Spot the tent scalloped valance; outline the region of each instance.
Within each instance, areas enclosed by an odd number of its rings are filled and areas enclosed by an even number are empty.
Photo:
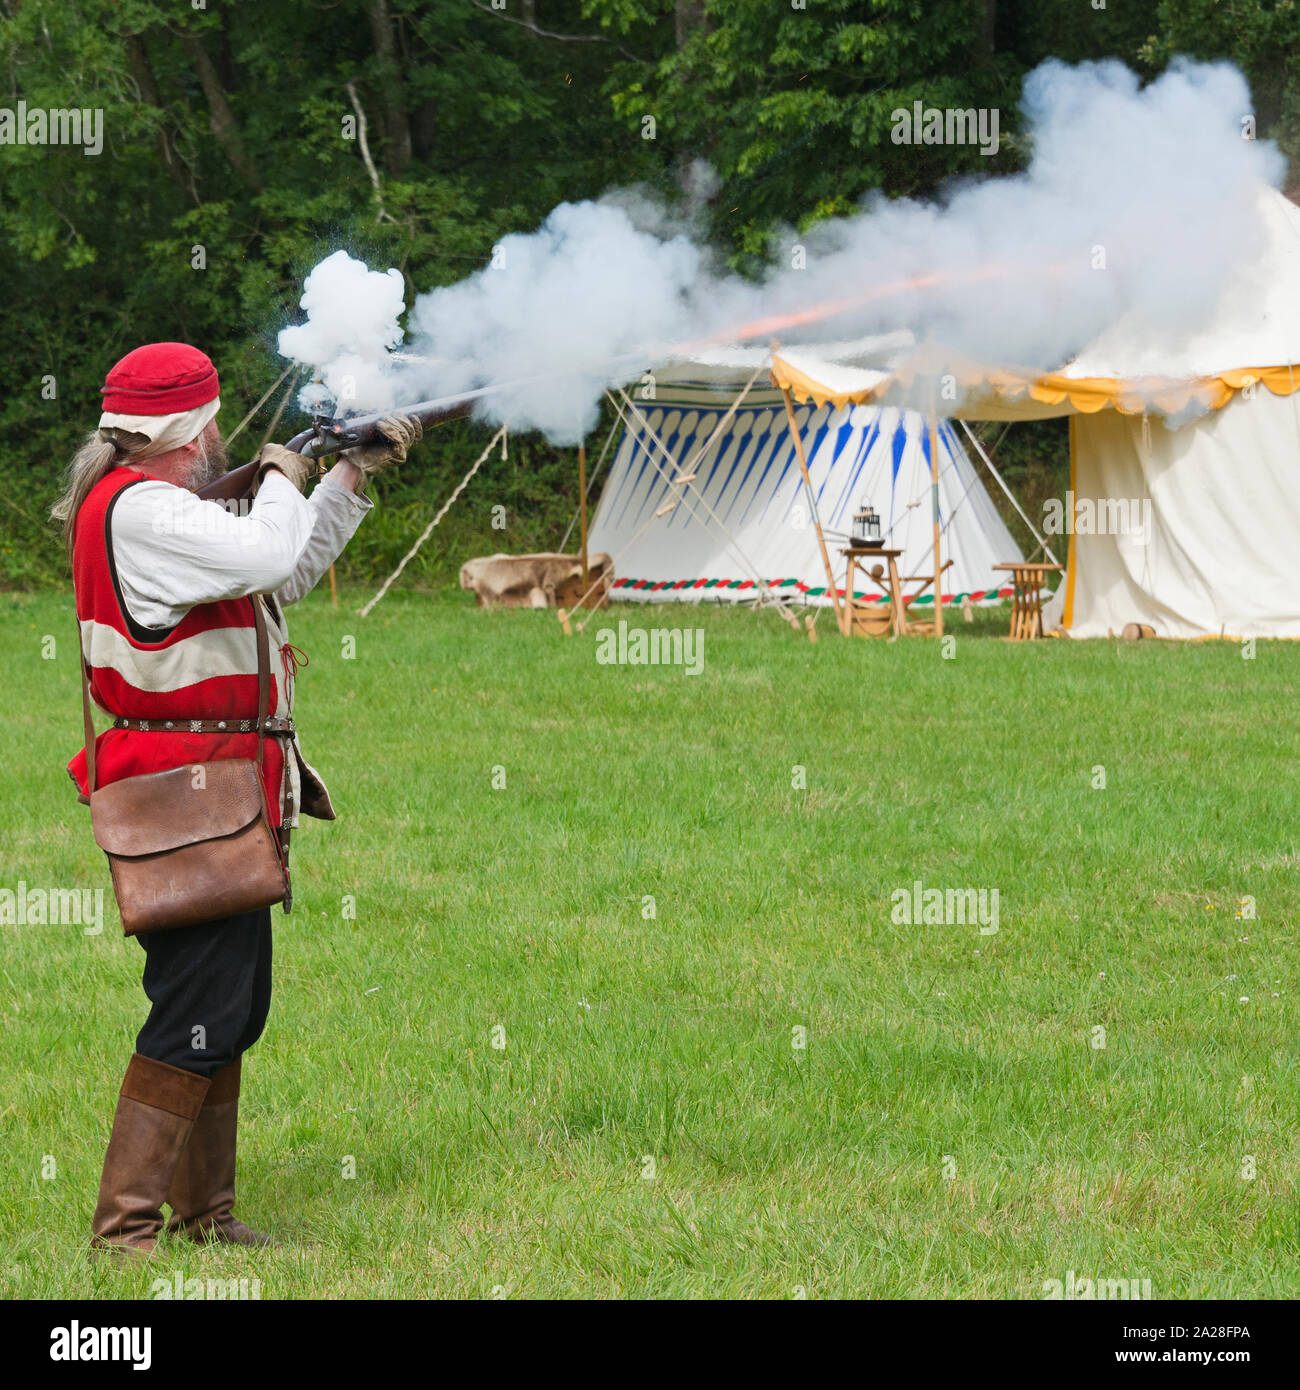
[[[1275,396],[1288,396],[1300,390],[1300,367],[1282,366],[1227,369],[1211,376],[1184,380],[1089,378],[1074,378],[1055,373],[1036,376],[989,368],[955,373],[963,390],[987,388],[1006,401],[1027,398],[1048,406],[1067,405],[1077,413],[1092,414],[1110,406],[1123,414],[1140,414],[1152,409],[1164,414],[1176,414],[1195,402],[1209,409],[1221,409],[1239,390],[1260,382]],[[851,404],[882,404],[896,382],[908,382],[914,375],[905,368],[861,390],[833,390],[774,353],[771,376],[776,387],[789,390],[798,402],[841,407]]]

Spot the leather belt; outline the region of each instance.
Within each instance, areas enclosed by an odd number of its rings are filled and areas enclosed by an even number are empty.
[[[256,718],[215,720],[190,719],[151,719],[147,720],[116,717],[111,725],[115,729],[144,732],[233,733],[250,733],[256,730],[258,722]],[[266,736],[290,736],[296,734],[296,727],[292,718],[268,717],[262,723],[262,733]]]

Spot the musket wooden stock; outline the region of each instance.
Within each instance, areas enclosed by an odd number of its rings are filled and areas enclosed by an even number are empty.
[[[425,429],[452,419],[463,418],[471,412],[473,401],[467,400],[451,404],[426,402],[386,412],[379,412],[347,419],[317,420],[311,429],[303,431],[288,441],[286,448],[315,457],[321,457],[347,449],[379,442],[383,437],[379,429],[380,422],[386,415],[399,414],[418,418]],[[254,461],[231,470],[195,492],[197,497],[212,500],[235,500],[250,496],[255,469]]]
[[[255,462],[249,462],[222,475],[210,483],[196,490],[196,497],[213,500],[235,500],[246,497],[250,494],[255,466]]]

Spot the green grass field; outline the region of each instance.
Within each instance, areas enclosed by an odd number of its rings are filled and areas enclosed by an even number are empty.
[[[952,660],[933,641],[843,642],[825,614],[814,646],[769,613],[617,608],[566,640],[551,613],[478,611],[455,599],[394,594],[364,621],[318,592],[290,614],[293,639],[309,653],[297,710],[307,754],[329,780],[341,818],[295,837],[295,910],[276,919],[277,991],[267,1032],[246,1063],[238,1213],[299,1246],[237,1255],[171,1244],[150,1269],[91,1269],[84,1249],[116,1089],[143,1013],[140,947],[121,937],[113,906],[98,937],[73,926],[3,926],[0,1285],[7,1296],[143,1297],[159,1277],[260,1278],[262,1297],[1040,1297],[1051,1278],[1150,1279],[1152,1297],[1294,1297],[1300,1293],[1300,1102],[1296,994],[1300,806],[1293,749],[1300,644],[1222,644],[1005,643],[1006,610],[955,622]],[[0,885],[107,886],[107,873],[63,769],[81,736],[69,599],[0,595],[3,758],[0,762]],[[705,671],[596,664],[595,629],[621,618],[642,626],[699,625],[706,632]],[[892,921],[891,892],[924,886],[999,890],[999,929]]]

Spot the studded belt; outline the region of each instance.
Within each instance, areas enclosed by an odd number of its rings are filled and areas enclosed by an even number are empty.
[[[112,728],[140,732],[238,733],[250,733],[255,731],[258,723],[257,718],[216,720],[154,719],[144,720],[119,717],[114,719]],[[295,734],[296,728],[292,718],[268,717],[262,722],[262,733],[266,736],[287,736]]]

